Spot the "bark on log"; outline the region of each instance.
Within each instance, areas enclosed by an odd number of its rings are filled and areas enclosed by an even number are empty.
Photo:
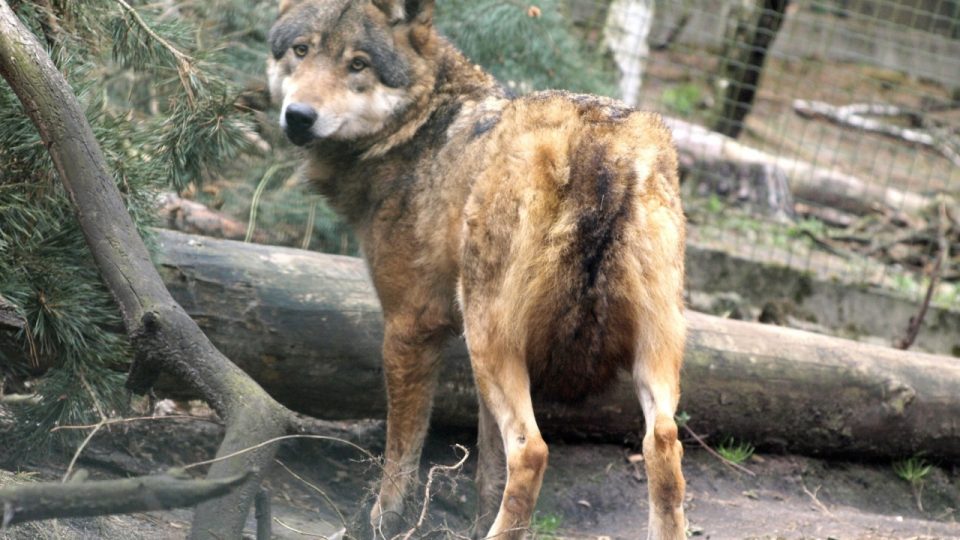
[[[889,187],[871,184],[853,176],[787,156],[777,156],[744,145],[722,134],[676,118],[665,117],[664,121],[671,129],[681,158],[680,166],[684,175],[698,175],[718,169],[732,169],[740,172],[736,176],[749,176],[763,170],[783,175],[788,179],[790,191],[794,199],[832,208],[858,215],[903,212],[914,216],[930,206],[931,199],[918,194]]]
[[[738,322],[689,313],[690,331],[684,372],[681,408],[691,415],[694,430],[738,437],[764,447],[814,454],[843,454],[881,457],[906,456],[922,450],[932,457],[960,459],[960,363],[953,359],[887,349],[784,328]],[[159,230],[157,262],[172,293],[218,345],[280,401],[296,410],[327,419],[382,418],[386,414],[379,352],[383,331],[380,309],[361,259],[190,236]],[[641,414],[632,386],[625,377],[609,394],[578,405],[538,404],[538,419],[547,434],[617,438],[640,432]],[[434,408],[434,426],[475,426],[476,401],[464,343],[453,335]]]

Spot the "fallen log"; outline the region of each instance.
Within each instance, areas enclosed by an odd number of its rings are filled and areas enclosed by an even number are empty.
[[[960,363],[955,359],[893,350],[784,328],[720,319],[691,312],[681,408],[692,417],[691,426],[698,432],[737,437],[762,447],[811,454],[899,457],[922,451],[930,457],[960,459]],[[171,292],[214,342],[281,402],[295,410],[328,419],[384,418],[385,411],[380,354],[382,322],[380,309],[361,259],[190,236],[170,231],[158,231],[156,261]],[[639,432],[641,415],[632,386],[625,377],[606,395],[578,405],[538,404],[538,417],[546,434],[618,439]],[[434,426],[475,426],[476,401],[463,340],[452,335],[436,400]],[[177,396],[179,385],[168,383],[158,388]]]
[[[914,216],[930,206],[932,200],[920,194],[866,182],[856,177],[791,157],[773,155],[744,145],[731,138],[698,125],[675,118],[665,117],[665,122],[671,129],[679,152],[682,172],[699,176],[714,170],[733,170],[735,177],[754,177],[763,172],[772,177],[764,182],[754,179],[755,183],[776,186],[780,181],[777,175],[783,175],[789,183],[789,190],[795,200],[804,201],[858,215],[903,212]]]

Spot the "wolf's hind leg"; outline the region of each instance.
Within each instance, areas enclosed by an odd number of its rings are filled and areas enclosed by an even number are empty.
[[[682,357],[684,335],[681,315],[676,325],[654,325],[645,329],[646,347],[642,345],[633,373],[645,418],[645,435],[643,441],[643,452],[648,480],[649,501],[648,540],[684,540],[686,527],[683,506],[685,483],[681,468],[682,446],[678,439],[678,428],[674,419],[679,397],[679,371]]]
[[[387,434],[384,469],[378,497],[371,511],[370,517],[375,539],[390,539],[403,531],[407,525],[403,517],[404,498],[408,495],[416,481],[421,453],[428,426],[433,397],[436,385],[439,357],[444,341],[436,337],[424,339],[410,332],[410,326],[401,322],[387,321],[383,350],[383,355],[388,401]]]
[[[471,359],[480,396],[498,426],[506,458],[506,483],[495,520],[486,537],[508,540],[524,538],[539,494],[548,457],[548,448],[541,436],[534,417],[529,380],[526,364],[522,356],[497,345],[476,347],[471,342]]]
[[[474,538],[483,538],[494,523],[500,504],[506,481],[506,467],[503,441],[495,417],[481,398],[479,406],[478,453],[478,462],[476,478],[476,485],[478,496],[478,504],[477,515],[474,527]]]

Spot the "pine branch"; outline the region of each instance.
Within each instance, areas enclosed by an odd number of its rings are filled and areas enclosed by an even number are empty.
[[[124,0],[115,0],[133,19],[144,32],[172,54],[176,61],[179,75],[181,83],[192,106],[196,98],[190,81],[195,72],[194,63],[193,59],[189,56],[182,52],[153,30],[133,7]]]
[[[125,326],[137,352],[130,378],[137,383],[152,382],[153,375],[161,369],[175,374],[206,399],[225,420],[228,429],[218,454],[224,457],[257,442],[279,436],[292,426],[291,413],[271,399],[257,384],[219,352],[168,293],[108,171],[102,151],[70,87],[33,35],[26,29],[4,1],[0,0],[0,74],[16,93],[47,146],[63,184],[69,194],[85,238],[102,277],[120,307]],[[225,459],[212,465],[208,478],[221,479],[256,470],[240,488],[225,497],[198,506],[192,534],[194,538],[239,537],[247,514],[264,472],[277,451],[272,444],[234,459]]]

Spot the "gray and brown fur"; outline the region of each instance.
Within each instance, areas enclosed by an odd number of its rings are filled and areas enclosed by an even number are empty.
[[[387,538],[410,527],[399,517],[416,472],[428,423],[440,352],[449,336],[465,333],[480,400],[478,537],[519,538],[526,534],[549,454],[533,415],[532,395],[572,402],[603,391],[621,370],[632,372],[647,423],[643,446],[649,481],[649,539],[684,539],[682,453],[673,416],[677,405],[685,328],[682,305],[684,220],[678,196],[677,163],[670,136],[657,115],[636,111],[610,99],[550,91],[512,99],[497,82],[436,33],[432,26],[433,0],[281,0],[280,17],[271,32],[270,86],[275,100],[282,102],[281,122],[292,141],[306,148],[305,176],[355,228],[385,313],[383,353],[389,403],[385,474],[370,518],[377,534]]]

